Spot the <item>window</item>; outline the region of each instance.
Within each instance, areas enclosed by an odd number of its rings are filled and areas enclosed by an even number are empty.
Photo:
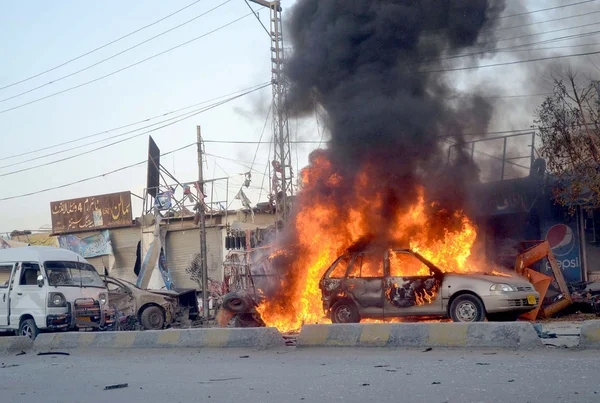
[[[351,260],[351,256],[345,256],[337,261],[332,269],[330,273],[329,278],[343,278],[346,274],[346,272],[350,264]]]
[[[34,263],[23,263],[21,267],[20,285],[37,286],[37,277],[41,274],[39,265]]]
[[[390,276],[395,277],[427,276],[431,275],[431,269],[415,256],[411,254],[400,252],[390,251],[389,257],[390,271]]]
[[[13,267],[13,265],[0,265],[0,288],[7,288],[10,277]]]
[[[351,273],[349,273],[349,277],[374,278],[379,277],[383,277],[383,263],[380,254],[360,254],[356,256],[356,257],[353,265],[351,269]]]
[[[85,263],[66,261],[52,261],[45,263],[46,272],[48,277],[49,285],[54,286],[63,286],[94,287],[105,288],[105,284],[94,267],[89,264]]]

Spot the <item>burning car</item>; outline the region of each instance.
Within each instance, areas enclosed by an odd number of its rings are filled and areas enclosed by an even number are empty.
[[[363,319],[384,319],[410,316],[415,317],[431,316],[436,317],[448,317],[457,322],[472,322],[488,320],[516,320],[518,315],[534,309],[539,305],[539,294],[530,283],[521,278],[497,275],[445,273],[428,260],[410,249],[388,249],[384,251],[372,250],[349,251],[337,258],[322,277],[319,286],[322,294],[323,310],[333,323],[356,323]]]
[[[105,282],[108,290],[110,302],[117,312],[119,322],[128,322],[128,318],[133,319],[133,322],[140,323],[144,330],[156,330],[161,329],[166,325],[172,324],[179,317],[192,320],[198,316],[199,310],[195,290],[191,289],[169,290],[144,290],[129,282],[111,277],[105,277]]]

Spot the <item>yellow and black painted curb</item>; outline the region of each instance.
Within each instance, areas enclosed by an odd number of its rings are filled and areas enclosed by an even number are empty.
[[[39,334],[32,346],[36,349],[75,349],[98,348],[126,349],[143,348],[242,348],[265,349],[285,347],[285,342],[280,332],[275,328],[205,328],[201,329],[184,329],[149,331],[115,332],[74,332]]]
[[[325,325],[304,325],[297,341],[297,347],[301,348],[318,347],[397,347],[452,347],[530,349],[544,347],[531,323],[525,322],[508,322],[448,323],[425,322],[427,323],[376,323]]]

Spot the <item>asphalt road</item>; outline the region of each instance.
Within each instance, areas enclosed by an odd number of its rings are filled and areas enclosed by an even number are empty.
[[[600,384],[597,379],[600,369],[600,351],[547,350],[538,352],[433,350],[425,352],[412,350],[360,349],[300,350],[288,348],[279,351],[197,350],[148,350],[71,352],[70,356],[37,356],[33,353],[0,357],[0,400],[4,402],[129,402],[170,402],[327,402],[332,401],[355,402],[545,402],[600,402]],[[114,390],[103,390],[106,385],[128,383],[128,387]]]

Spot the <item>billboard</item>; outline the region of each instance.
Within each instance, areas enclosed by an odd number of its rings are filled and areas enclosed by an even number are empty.
[[[547,240],[566,281],[569,282],[577,282],[582,280],[582,267],[580,255],[580,243],[579,234],[577,228],[577,220],[574,219],[567,223],[552,221],[547,221],[542,227],[542,234],[545,240]],[[545,259],[543,270],[546,273],[551,273],[551,268],[549,262]]]
[[[149,140],[148,156],[147,179],[147,191],[152,197],[156,198],[158,189],[160,185],[160,151],[158,147],[150,135]]]
[[[101,232],[84,238],[79,238],[73,235],[58,236],[60,248],[67,249],[79,254],[85,258],[89,258],[106,255],[112,255],[113,253],[112,245],[108,229]]]
[[[116,193],[75,199],[53,202],[51,204],[52,229],[54,234],[56,234],[112,228],[132,225],[131,196],[130,192]]]

